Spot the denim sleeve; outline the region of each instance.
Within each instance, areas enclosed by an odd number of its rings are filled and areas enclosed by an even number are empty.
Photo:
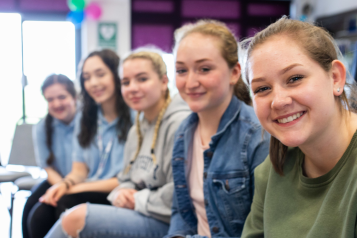
[[[32,128],[32,133],[34,149],[36,161],[39,167],[44,168],[48,167],[46,161],[49,156],[49,149],[47,148],[46,141],[46,136],[44,120],[41,120],[39,123]]]
[[[172,212],[171,216],[170,227],[168,233],[164,238],[169,238],[177,236],[180,237],[190,237],[190,235],[194,235],[195,233],[186,223],[179,212],[177,205],[177,200],[175,190],[173,196]]]

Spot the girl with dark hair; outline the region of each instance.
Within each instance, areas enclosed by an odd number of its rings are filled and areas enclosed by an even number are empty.
[[[210,20],[201,20],[194,24],[188,24],[175,31],[176,45],[174,49],[176,61],[176,85],[183,99],[187,102],[193,112],[178,128],[175,139],[172,158],[173,178],[175,186],[170,227],[167,238],[176,237],[240,237],[245,219],[249,212],[254,190],[254,169],[267,157],[269,144],[267,132],[262,135],[262,129],[252,107],[248,89],[242,81],[240,64],[238,60],[238,47],[236,39],[230,30],[221,22]]]
[[[62,180],[71,170],[72,166],[72,142],[76,112],[76,93],[74,85],[72,81],[64,75],[57,75],[53,74],[46,78],[41,88],[42,93],[48,104],[48,115],[38,123],[33,129],[33,140],[36,158],[38,165],[46,171],[48,176],[46,180],[34,188],[24,207],[22,221],[23,238],[29,238],[27,226],[28,216],[31,210],[48,188]]]
[[[171,98],[167,85],[168,81],[166,66],[159,50],[140,48],[133,52],[125,58],[122,67],[122,93],[125,100],[130,107],[138,112],[135,124],[130,130],[125,147],[124,158],[124,170],[118,174],[119,186],[112,191],[108,197],[113,206],[90,204],[81,204],[66,212],[45,237],[66,237],[65,233],[72,237],[103,237],[107,238],[134,237],[162,238],[167,232],[170,220],[173,188],[171,158],[175,132],[183,119],[190,114],[189,108],[178,94]]]
[[[122,168],[123,164],[122,162],[124,145],[129,130],[132,124],[130,109],[124,102],[121,92],[121,87],[118,73],[119,59],[115,52],[108,50],[92,52],[84,61],[80,78],[82,101],[82,115],[76,120],[75,131],[76,136],[73,141],[73,158],[72,171],[60,182],[52,186],[40,200],[42,203],[37,216],[34,212],[33,222],[30,226],[33,230],[37,230],[32,237],[43,237],[53,225],[63,211],[76,205],[87,202],[102,204],[110,204],[106,199],[108,195],[118,184],[116,176]],[[53,218],[50,225],[42,215],[41,209],[54,209]],[[45,227],[43,223],[47,224]]]

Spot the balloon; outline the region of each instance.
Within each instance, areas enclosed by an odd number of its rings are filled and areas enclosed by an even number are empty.
[[[71,11],[79,11],[84,9],[86,4],[85,1],[86,0],[67,0],[67,2],[68,6]]]
[[[84,11],[73,11],[69,12],[67,16],[67,20],[72,22],[75,26],[77,29],[81,27],[81,23],[82,23],[85,17]]]
[[[85,13],[88,18],[90,18],[94,20],[98,20],[100,17],[102,13],[102,10],[99,4],[94,2],[93,2],[89,4],[88,5],[85,9]]]

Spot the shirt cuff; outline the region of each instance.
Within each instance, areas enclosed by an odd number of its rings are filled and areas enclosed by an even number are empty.
[[[150,190],[147,188],[139,191],[134,194],[135,204],[135,208],[134,210],[139,212],[147,216],[150,216],[146,208],[147,202],[150,194]]]

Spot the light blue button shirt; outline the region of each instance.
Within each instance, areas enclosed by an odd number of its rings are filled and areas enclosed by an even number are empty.
[[[118,133],[116,129],[117,119],[109,123],[107,121],[104,117],[99,106],[98,108],[98,120],[100,120],[101,126],[100,131],[97,127],[97,133],[92,141],[88,147],[82,148],[79,143],[77,137],[73,140],[73,162],[82,162],[86,164],[89,170],[89,173],[87,179],[89,180],[106,179],[114,177],[120,172],[123,166],[123,160],[124,142],[118,142]],[[98,133],[101,133],[103,145],[103,148],[106,149],[109,142],[112,140],[112,146],[105,164],[103,166],[103,170],[98,173],[99,166],[102,156],[103,151],[99,151],[98,140]],[[78,135],[80,131],[80,116],[76,121],[75,131],[75,135]]]
[[[77,120],[79,112],[77,113],[74,119],[68,125],[54,118],[52,124],[53,129],[52,140],[52,150],[54,154],[55,160],[51,166],[63,177],[67,175],[71,171],[72,167],[72,146],[75,121]],[[36,160],[39,167],[44,168],[49,167],[47,160],[49,156],[49,150],[46,144],[46,138],[45,117],[38,124],[34,126],[32,131],[35,154]]]

